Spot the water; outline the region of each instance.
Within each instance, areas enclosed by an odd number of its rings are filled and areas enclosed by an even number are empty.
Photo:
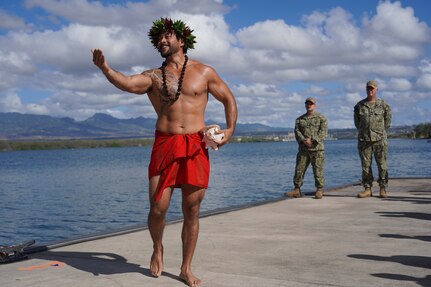
[[[140,147],[138,148],[117,148],[6,152],[0,153],[0,196],[2,204],[0,211],[0,245],[4,245],[34,239],[41,244],[102,232],[139,224],[145,224],[149,207],[147,169],[152,147]],[[297,149],[296,142],[255,143],[229,144],[220,151],[210,153],[211,163],[210,185],[201,208],[202,212],[263,201],[280,197],[284,192],[291,189]],[[431,177],[431,144],[424,140],[402,140],[397,139],[389,141],[389,177]],[[326,141],[325,175],[327,188],[335,187],[359,181],[360,177],[360,164],[355,140]],[[181,216],[180,204],[181,200],[179,190],[175,190],[167,219],[173,219]],[[314,191],[314,181],[310,165],[306,175],[303,190]],[[373,164],[373,171],[377,170]]]

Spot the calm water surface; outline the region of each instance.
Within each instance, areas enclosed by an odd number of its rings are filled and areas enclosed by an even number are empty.
[[[25,240],[34,239],[41,244],[139,224],[146,224],[148,209],[148,190],[147,167],[149,162],[151,147],[119,148],[0,152],[0,197],[3,203],[0,212],[0,245],[11,244]],[[296,142],[269,142],[267,143],[247,143],[227,145],[217,152],[211,151],[211,169],[210,186],[207,191],[202,207],[203,212],[277,198],[292,188],[292,184],[297,146]],[[389,177],[431,177],[431,144],[424,140],[395,140],[389,141]],[[356,140],[326,141],[325,175],[327,188],[357,182],[360,178],[360,164],[356,148]],[[180,206],[181,196],[177,189],[173,196],[168,218],[173,219],[181,216]],[[310,166],[305,178],[303,191],[314,191],[314,181]]]

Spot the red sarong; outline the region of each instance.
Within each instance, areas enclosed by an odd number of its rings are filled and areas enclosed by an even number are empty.
[[[160,175],[159,181],[155,197],[156,201],[160,200],[164,190],[168,187],[179,187],[183,184],[188,184],[204,188],[208,187],[210,167],[208,151],[202,141],[202,133],[190,134],[169,134],[157,131],[155,133],[155,141],[153,147],[148,171],[149,179],[156,175]]]

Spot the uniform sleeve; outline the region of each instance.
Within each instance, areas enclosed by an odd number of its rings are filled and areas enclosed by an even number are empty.
[[[322,115],[318,118],[320,118],[320,124],[319,129],[317,134],[317,138],[315,140],[320,143],[323,142],[327,134],[328,130],[328,124],[327,120],[325,116]]]
[[[295,122],[295,130],[294,128],[295,137],[298,143],[300,143],[305,140],[305,138],[303,134],[302,133],[299,128],[299,124],[300,118],[297,118]]]
[[[391,124],[392,115],[391,113],[391,109],[389,105],[385,103],[385,112],[384,116],[385,124],[384,122],[385,126],[385,130],[388,130],[390,128]]]
[[[354,110],[354,122],[356,129],[359,129],[359,121],[360,123],[359,114],[359,105],[357,105],[359,104],[355,105]]]

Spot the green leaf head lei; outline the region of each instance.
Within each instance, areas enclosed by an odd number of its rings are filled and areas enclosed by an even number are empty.
[[[192,34],[193,30],[190,29],[183,21],[179,20],[174,21],[169,18],[161,18],[154,21],[152,26],[148,34],[150,38],[152,45],[157,49],[158,42],[161,35],[167,32],[174,32],[178,38],[183,38],[184,42],[183,50],[186,54],[188,49],[193,49],[196,42],[195,39],[196,37]]]

